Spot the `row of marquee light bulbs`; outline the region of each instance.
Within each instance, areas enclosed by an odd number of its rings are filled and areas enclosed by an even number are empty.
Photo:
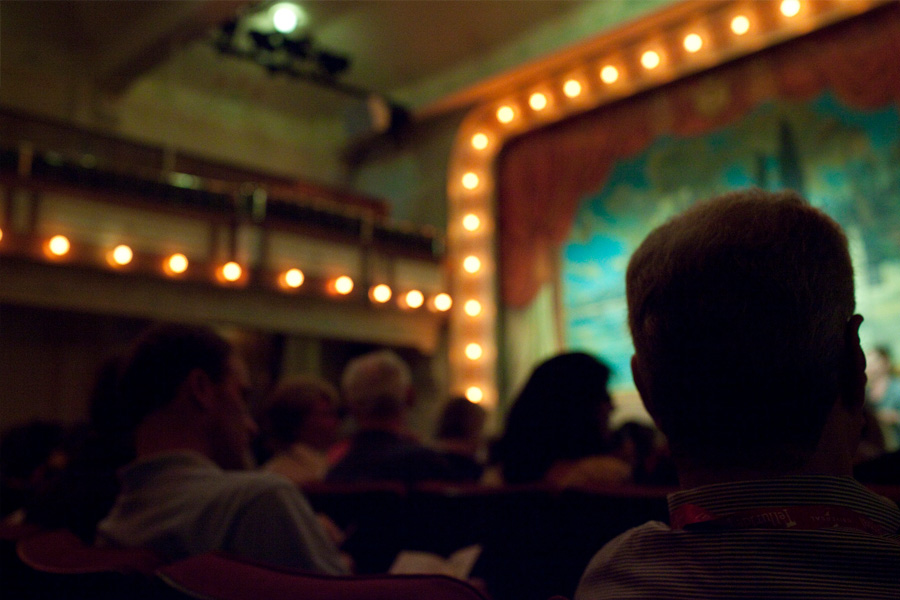
[[[737,13],[730,19],[730,30],[736,36],[743,36],[752,30],[753,22],[749,13]],[[664,63],[660,49],[647,49],[640,55],[640,63],[645,70],[652,71]],[[693,54],[698,52],[707,44],[701,32],[692,31],[685,34],[682,41],[683,46],[687,52]],[[622,74],[619,67],[612,64],[603,64],[599,70],[599,78],[604,84],[611,85],[621,80]],[[785,17],[790,19],[800,15],[804,7],[804,0],[782,0],[779,5],[779,11]],[[584,90],[583,82],[574,77],[566,80],[562,86],[563,95],[571,99],[579,98]],[[528,104],[533,111],[539,112],[549,107],[550,101],[546,93],[537,91],[529,95]],[[496,112],[496,119],[503,124],[509,124],[516,120],[518,113],[515,107],[507,104],[499,107]],[[484,133],[476,133],[471,140],[472,147],[479,151],[487,149],[491,139]],[[468,190],[475,190],[479,184],[479,178],[475,173],[467,172],[462,177],[462,186]]]
[[[71,242],[65,235],[55,235],[46,240],[42,247],[46,257],[53,260],[65,258],[71,251]],[[106,261],[112,268],[121,268],[130,265],[135,257],[131,247],[125,244],[118,244],[106,253]],[[170,277],[176,277],[185,273],[189,265],[189,260],[184,254],[175,253],[164,258],[162,266],[163,272]],[[244,274],[242,266],[233,260],[223,264],[216,269],[216,276],[220,283],[237,283]],[[299,268],[291,268],[282,272],[278,278],[279,284],[284,290],[297,290],[304,284],[306,277]],[[342,275],[329,280],[327,289],[336,295],[345,296],[352,292],[355,285],[352,278],[346,275]],[[427,304],[425,294],[419,290],[413,289],[405,292],[398,300],[401,307],[411,309],[417,309]],[[368,293],[369,299],[375,304],[387,304],[395,293],[388,284],[380,283],[370,287]],[[441,292],[431,297],[427,303],[428,307],[438,312],[446,312],[453,306],[453,300],[449,294]],[[474,300],[469,300],[464,307],[465,312],[471,316],[477,316],[482,310],[481,304]],[[481,356],[481,346],[467,349],[467,355],[476,360]],[[480,265],[469,263],[469,268],[479,269]],[[3,232],[0,228],[0,242],[3,238]]]
[[[730,32],[737,37],[750,33],[754,26],[754,15],[747,11],[732,14],[729,24]],[[683,48],[690,54],[698,53],[708,43],[701,31],[685,31],[682,41]],[[663,64],[664,58],[659,49],[648,49],[640,54],[640,64],[646,71],[651,72]],[[599,66],[599,79],[603,84],[612,85],[620,81],[623,76],[621,69],[614,64],[606,63]],[[785,18],[792,19],[803,13],[805,0],[781,0],[778,9]],[[512,125],[520,114],[513,104],[503,104],[497,108],[495,115],[498,122],[503,125]],[[584,82],[573,76],[562,83],[562,93],[571,100],[578,99],[584,91]],[[544,91],[535,91],[528,96],[528,105],[536,114],[550,107],[551,100]],[[478,234],[484,224],[475,212],[468,212],[462,216],[461,225],[468,234]],[[466,170],[459,180],[463,188],[470,192],[476,192],[483,183],[476,171]],[[491,138],[487,132],[474,133],[470,140],[471,147],[479,152],[487,150],[491,145]],[[477,360],[483,356],[482,344],[469,340],[464,347],[464,354],[471,360]],[[468,255],[462,261],[463,270],[471,274],[479,273],[481,261],[474,255]],[[484,390],[476,384],[466,388],[465,395],[470,401],[479,402],[484,398]],[[465,312],[472,318],[481,315],[481,304],[471,298],[465,305]],[[478,309],[469,311],[470,303]]]

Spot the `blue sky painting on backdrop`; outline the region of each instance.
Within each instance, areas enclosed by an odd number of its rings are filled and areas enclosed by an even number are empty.
[[[871,113],[848,108],[827,92],[808,102],[771,101],[761,105],[735,124],[712,133],[691,138],[660,137],[640,155],[616,164],[603,188],[583,198],[569,237],[563,248],[561,276],[566,343],[569,348],[589,351],[605,359],[614,369],[613,389],[633,389],[628,362],[633,351],[627,326],[624,278],[629,257],[650,230],[695,201],[732,189],[754,186],[770,189],[795,188],[838,221],[848,234],[856,275],[858,311],[866,317],[860,334],[865,347],[886,343],[900,357],[900,114],[894,105]]]

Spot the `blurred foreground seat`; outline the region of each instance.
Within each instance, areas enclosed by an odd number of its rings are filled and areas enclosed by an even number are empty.
[[[379,575],[335,576],[315,574],[265,565],[216,553],[209,553],[189,558],[158,569],[157,575],[168,584],[188,597],[212,600],[471,600],[487,600],[487,598],[466,582],[441,575]]]
[[[58,530],[32,535],[19,540],[15,549],[23,569],[19,590],[21,598],[46,599],[60,598],[78,600],[134,599],[139,600],[167,600],[171,598],[181,598],[180,594],[168,589],[154,574],[155,569],[162,564],[161,560],[151,552],[139,549],[98,548],[86,545],[72,532],[65,530]]]

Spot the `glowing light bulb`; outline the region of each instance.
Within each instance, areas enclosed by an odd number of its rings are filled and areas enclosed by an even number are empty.
[[[783,0],[780,5],[780,10],[783,15],[790,18],[795,16],[800,13],[801,5],[800,0]]]
[[[465,354],[468,359],[473,360],[477,360],[483,356],[483,350],[482,346],[476,343],[469,343],[465,348]]]
[[[742,15],[737,15],[732,19],[731,24],[731,30],[737,35],[744,35],[749,31],[750,27],[750,21],[746,16]]]
[[[185,255],[179,253],[175,253],[168,258],[166,262],[165,269],[169,274],[179,274],[183,273],[187,270],[189,262]]]
[[[445,312],[452,307],[452,298],[448,294],[444,293],[440,293],[433,298],[434,306],[438,311]]]
[[[650,70],[657,68],[661,64],[661,59],[660,55],[656,52],[651,50],[643,53],[641,57],[641,63],[645,69]]]
[[[284,286],[294,289],[298,288],[305,282],[305,277],[302,271],[296,268],[291,268],[284,272],[283,277]]]
[[[513,108],[509,106],[503,106],[498,109],[497,113],[497,118],[500,122],[505,124],[511,122],[515,117],[515,112]]]
[[[695,33],[691,33],[685,37],[683,42],[685,49],[689,52],[694,53],[698,51],[702,48],[704,42],[701,36]]]
[[[60,257],[65,255],[69,252],[71,245],[67,237],[60,235],[55,235],[49,241],[47,247],[50,253],[55,256]]]
[[[611,65],[607,65],[602,68],[601,73],[601,80],[607,84],[611,84],[617,81],[619,77],[619,72],[617,68]]]
[[[242,274],[242,269],[240,265],[233,261],[231,261],[222,266],[221,272],[222,276],[226,281],[233,282],[239,280]]]
[[[270,12],[274,28],[279,32],[283,34],[289,34],[296,30],[300,25],[304,25],[307,20],[307,16],[298,5],[288,2],[283,2],[273,6]]]
[[[339,276],[334,282],[334,288],[336,292],[342,295],[347,295],[353,290],[354,284],[353,280],[348,276]]]
[[[571,80],[566,81],[563,87],[564,94],[570,98],[575,98],[579,96],[582,92],[582,86],[580,82],[574,79],[569,79]]]
[[[473,299],[469,299],[464,305],[464,310],[466,314],[472,317],[478,316],[482,312],[482,308],[481,303]]]
[[[115,265],[122,266],[129,264],[133,258],[133,251],[128,245],[118,245],[113,250],[111,254],[111,260]]]
[[[479,178],[474,172],[468,172],[463,175],[462,180],[462,186],[469,190],[473,190],[478,187],[479,183]]]
[[[481,268],[481,262],[479,258],[475,256],[469,256],[464,259],[463,263],[463,267],[466,272],[474,274],[478,272]]]
[[[392,296],[392,290],[387,284],[379,284],[372,287],[370,291],[370,297],[374,302],[383,303],[387,302]]]
[[[484,394],[482,388],[475,386],[471,386],[466,390],[465,395],[468,400],[473,403],[477,404],[481,402],[484,398]]]
[[[483,150],[487,148],[489,144],[489,139],[487,135],[483,133],[476,133],[472,138],[471,143],[473,147],[478,150]]]
[[[406,294],[405,299],[406,305],[411,308],[418,308],[422,306],[424,302],[424,296],[421,291],[417,290],[411,290]]]
[[[1,227],[0,229],[0,241],[2,241],[3,235],[3,231]]]
[[[533,110],[538,111],[542,110],[548,106],[548,100],[545,94],[539,93],[535,93],[530,96],[529,100],[529,104]]]
[[[468,213],[463,219],[462,223],[464,228],[468,231],[473,232],[478,230],[481,224],[480,218],[476,214]]]

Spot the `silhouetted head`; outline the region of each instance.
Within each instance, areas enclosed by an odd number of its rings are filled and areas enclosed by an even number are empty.
[[[341,391],[346,402],[361,426],[374,421],[402,420],[412,400],[412,380],[410,368],[397,354],[389,350],[381,350],[362,355],[350,361],[342,374]]]
[[[309,374],[289,379],[280,383],[273,393],[265,409],[264,428],[278,447],[286,447],[298,441],[320,450],[325,450],[336,441],[340,422],[338,411],[339,392],[331,383]]]
[[[608,418],[613,406],[606,387],[611,372],[607,366],[591,355],[579,351],[555,356],[541,364],[534,370],[513,404],[507,417],[503,438],[498,449],[503,467],[504,478],[511,483],[523,483],[541,480],[548,469],[558,460],[569,460],[602,453],[608,449]]]
[[[846,238],[837,223],[793,192],[770,193],[755,189],[727,194],[696,205],[650,233],[631,258],[626,275],[629,322],[636,351],[632,366],[641,397],[669,439],[673,453],[703,465],[756,467],[777,464],[802,463],[816,447],[829,414],[839,395],[854,403],[862,398],[856,366],[862,363],[856,332],[862,317],[854,317],[853,273]]]
[[[439,419],[435,437],[439,440],[481,440],[487,416],[485,409],[462,396],[458,396],[449,399],[444,406]]]
[[[140,335],[124,359],[120,384],[120,394],[132,427],[139,428],[149,419],[166,415],[166,421],[155,421],[154,438],[164,438],[177,431],[198,438],[195,446],[224,468],[241,468],[249,466],[249,444],[257,428],[250,415],[246,396],[249,389],[249,378],[245,364],[235,353],[228,342],[209,327],[165,323],[153,326]],[[162,446],[162,441],[149,440],[156,446]]]

